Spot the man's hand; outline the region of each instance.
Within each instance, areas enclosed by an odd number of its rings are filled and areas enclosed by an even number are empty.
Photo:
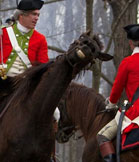
[[[106,110],[118,109],[118,106],[117,105],[112,103],[109,99],[109,96],[108,99],[107,97],[105,101],[106,107],[105,106]]]

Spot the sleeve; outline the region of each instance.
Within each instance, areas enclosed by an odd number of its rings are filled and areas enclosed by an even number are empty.
[[[40,44],[40,48],[39,48],[37,61],[41,63],[47,63],[49,61],[48,54],[48,48],[46,39],[42,34],[42,38]]]
[[[121,96],[123,89],[125,88],[128,76],[128,62],[127,64],[128,60],[126,59],[124,59],[121,63],[118,69],[118,71],[113,85],[110,95],[110,101],[113,103],[117,103],[117,102]]]

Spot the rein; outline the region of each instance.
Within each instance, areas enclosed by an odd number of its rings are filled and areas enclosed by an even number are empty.
[[[62,55],[57,56],[56,59],[60,58],[64,56],[65,56],[66,60],[71,67],[73,68],[77,65],[76,64],[72,64],[72,63],[69,58],[68,55],[68,53],[74,52],[75,48],[72,49],[64,54]]]
[[[72,64],[69,58],[67,53],[66,54],[65,53],[66,59],[69,65],[73,68],[76,66]]]
[[[85,55],[84,54],[79,47],[80,46],[85,43],[82,41],[84,40],[77,40],[75,41],[74,41],[72,45],[74,45],[75,43],[75,46],[73,47],[71,46],[67,52],[65,53],[67,62],[68,62],[71,67],[74,68],[75,67],[77,63],[75,64],[71,62],[68,56],[68,53],[70,53],[74,52],[76,56],[80,58],[81,59],[85,58]],[[83,36],[82,35],[81,39],[85,38]],[[87,38],[90,40],[91,40],[89,37]]]
[[[67,51],[65,54],[60,55],[55,58],[58,59],[64,56],[65,56],[66,60],[71,67],[74,68],[76,66],[72,64],[68,56],[68,55]]]
[[[107,109],[105,109],[97,112],[96,114],[98,115],[102,113],[107,113],[115,110],[115,108],[109,110]]]

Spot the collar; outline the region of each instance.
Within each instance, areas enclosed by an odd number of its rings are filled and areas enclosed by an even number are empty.
[[[18,20],[17,22],[17,27],[20,32],[24,34],[29,32],[31,30],[27,28],[20,24]]]
[[[139,54],[139,47],[135,47],[131,55],[138,54]]]
[[[21,37],[26,39],[30,39],[30,38],[32,35],[34,31],[32,28],[28,33],[26,33],[22,34],[17,27],[17,26],[16,22],[13,26],[14,32],[16,36],[17,37]]]

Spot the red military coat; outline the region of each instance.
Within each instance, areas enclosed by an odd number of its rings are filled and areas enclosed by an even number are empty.
[[[120,97],[123,90],[124,88],[126,93],[126,94],[129,101],[131,102],[133,96],[136,90],[139,85],[139,48],[135,48],[134,54],[130,56],[125,58],[121,63],[119,67],[118,72],[113,85],[110,96],[110,100],[112,103],[116,103]],[[129,108],[125,114],[130,120],[132,120],[139,116],[139,98],[134,104],[133,106]],[[137,127],[133,124],[131,124],[130,127]]]
[[[30,61],[33,64],[37,62],[38,63],[44,63],[48,62],[48,52],[47,43],[45,38],[44,35],[41,34],[35,30],[31,30],[29,33],[22,35],[18,29],[16,23],[13,27],[14,31],[15,34],[19,45],[21,47],[25,54],[27,54]],[[3,62],[8,64],[9,61],[11,62],[9,64],[12,64],[14,59],[13,60],[14,56],[11,56],[14,55],[16,53],[14,49],[13,49],[10,41],[9,38],[6,28],[3,28],[2,42],[3,54]],[[0,51],[0,64],[2,63],[1,56],[1,49]],[[0,47],[1,48],[1,44]],[[9,65],[11,66],[13,65]],[[11,54],[12,52],[12,55]]]

